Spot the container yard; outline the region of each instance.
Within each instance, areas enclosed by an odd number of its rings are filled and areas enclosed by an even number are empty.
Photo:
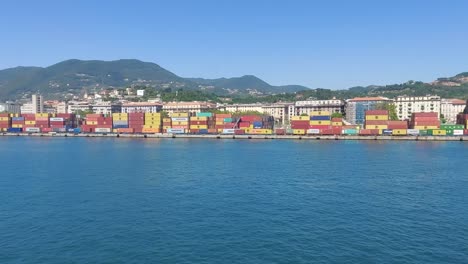
[[[169,117],[163,117],[161,113],[115,113],[109,116],[98,114],[88,114],[83,117],[79,118],[73,114],[12,114],[4,113],[0,114],[0,131],[5,135],[39,135],[43,136],[51,133],[64,135],[138,137],[176,137],[229,138],[255,138],[328,139],[402,139],[421,140],[437,138],[456,138],[464,140],[464,136],[468,136],[468,115],[458,115],[457,124],[441,124],[436,113],[413,113],[409,121],[399,121],[389,120],[388,110],[371,110],[366,112],[364,126],[350,125],[344,125],[342,118],[332,118],[331,112],[323,111],[315,111],[308,115],[292,116],[289,127],[274,128],[274,121],[271,116],[263,115],[243,115],[221,114],[202,112],[192,116],[187,112],[172,113]]]

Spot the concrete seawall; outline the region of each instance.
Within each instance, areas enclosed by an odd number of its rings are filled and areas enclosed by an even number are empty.
[[[0,136],[20,136],[43,137],[89,137],[134,138],[165,138],[169,139],[176,138],[174,139],[181,138],[188,139],[192,138],[197,139],[234,139],[269,140],[273,139],[282,140],[375,140],[408,141],[468,141],[468,136],[369,136],[347,135],[305,135],[301,136],[297,135],[201,135],[179,134],[120,134],[110,133],[106,134],[88,133],[84,134],[62,133],[2,133]]]

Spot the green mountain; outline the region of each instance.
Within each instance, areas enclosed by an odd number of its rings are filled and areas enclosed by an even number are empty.
[[[200,85],[208,86],[212,86],[219,89],[223,89],[225,93],[231,94],[240,93],[248,91],[248,92],[253,93],[258,92],[267,94],[276,93],[288,93],[300,91],[310,89],[303,86],[297,85],[273,86],[255,76],[251,75],[245,75],[241,77],[227,78],[210,79],[194,78],[187,79]]]
[[[164,89],[168,88],[190,90],[200,90],[220,95],[233,94],[246,94],[256,91],[267,94],[290,92],[306,89],[306,87],[296,86],[272,86],[254,76],[245,76],[237,78],[224,78],[212,80],[183,78],[165,69],[154,63],[145,62],[130,59],[111,61],[104,61],[94,60],[86,61],[73,59],[61,62],[45,68],[35,67],[20,67],[2,70],[0,72],[0,99],[13,99],[18,98],[25,94],[39,92],[51,98],[55,97],[60,98],[67,94],[78,94],[84,90],[95,91],[105,88],[123,88],[133,85],[151,87],[157,89]]]

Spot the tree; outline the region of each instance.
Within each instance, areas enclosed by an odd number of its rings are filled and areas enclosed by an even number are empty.
[[[339,112],[334,112],[336,113],[332,113],[331,117],[334,118],[343,118],[343,114]]]
[[[380,103],[376,105],[376,109],[379,110],[387,110],[389,115],[389,120],[399,120],[396,109],[396,105],[390,103],[384,102],[385,103]]]

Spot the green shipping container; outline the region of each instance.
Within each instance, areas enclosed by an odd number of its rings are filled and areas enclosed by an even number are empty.
[[[224,118],[223,122],[224,120],[224,123],[232,123],[233,119],[231,118]]]
[[[345,129],[343,132],[343,134],[352,135],[356,135],[358,134],[358,130],[356,129]]]
[[[440,127],[441,129],[450,130],[450,129],[453,130],[457,130],[464,129],[464,125],[448,124],[441,124]]]
[[[451,136],[453,136],[454,132],[453,133],[453,129],[446,129],[446,135]]]
[[[199,117],[211,117],[214,115],[210,112],[199,112],[201,113],[197,113],[196,116]]]
[[[432,130],[420,130],[419,133],[420,136],[424,136],[431,135],[432,134]]]

